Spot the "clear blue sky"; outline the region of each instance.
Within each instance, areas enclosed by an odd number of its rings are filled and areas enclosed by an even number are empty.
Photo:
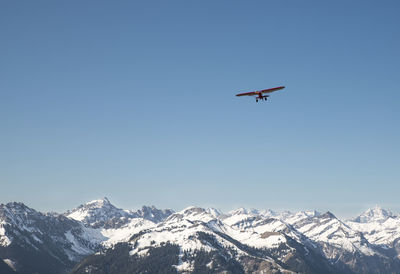
[[[63,211],[95,198],[106,196],[117,206],[133,209],[144,204],[179,210],[189,205],[208,206],[229,210],[242,206],[247,207],[296,210],[303,209],[330,210],[338,215],[354,215],[376,204],[399,212],[400,174],[400,82],[400,5],[398,1],[117,1],[5,1],[0,2],[0,202],[21,201],[36,209]],[[236,93],[273,87],[285,84],[286,90],[275,92],[267,103],[255,103],[252,98],[235,98]]]

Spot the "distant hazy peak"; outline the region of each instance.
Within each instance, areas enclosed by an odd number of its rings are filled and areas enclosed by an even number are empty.
[[[242,207],[240,208],[239,208],[235,210],[230,211],[229,210],[228,215],[257,215],[259,214],[259,210],[255,209],[247,209]]]
[[[383,209],[380,206],[376,205],[376,206],[367,210],[357,217],[353,219],[353,221],[361,223],[376,222],[383,222],[387,220],[388,218],[395,217],[395,216],[391,211]]]

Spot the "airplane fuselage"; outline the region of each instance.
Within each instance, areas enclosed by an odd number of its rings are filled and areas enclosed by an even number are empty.
[[[256,102],[258,102],[258,100],[265,100],[266,102],[267,98],[268,97],[270,96],[268,95],[263,95],[263,94],[261,91],[256,98]]]

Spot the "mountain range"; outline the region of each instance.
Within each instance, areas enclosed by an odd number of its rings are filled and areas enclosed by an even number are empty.
[[[248,209],[242,208],[225,213],[213,208],[204,208],[191,206],[177,212],[168,209],[162,210],[155,207],[144,206],[138,210],[124,210],[113,205],[106,197],[86,203],[64,213],[43,213],[28,207],[22,203],[14,202],[0,205],[0,273],[400,273],[400,216],[377,206],[352,219],[342,221],[330,212],[304,211],[295,212]]]

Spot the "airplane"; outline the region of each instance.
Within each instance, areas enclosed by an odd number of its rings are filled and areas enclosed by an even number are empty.
[[[258,102],[258,100],[264,100],[266,101],[269,96],[270,95],[262,95],[265,93],[270,93],[285,88],[284,86],[281,86],[273,88],[267,89],[266,89],[258,91],[248,92],[244,93],[236,94],[236,96],[255,96],[256,102]]]

